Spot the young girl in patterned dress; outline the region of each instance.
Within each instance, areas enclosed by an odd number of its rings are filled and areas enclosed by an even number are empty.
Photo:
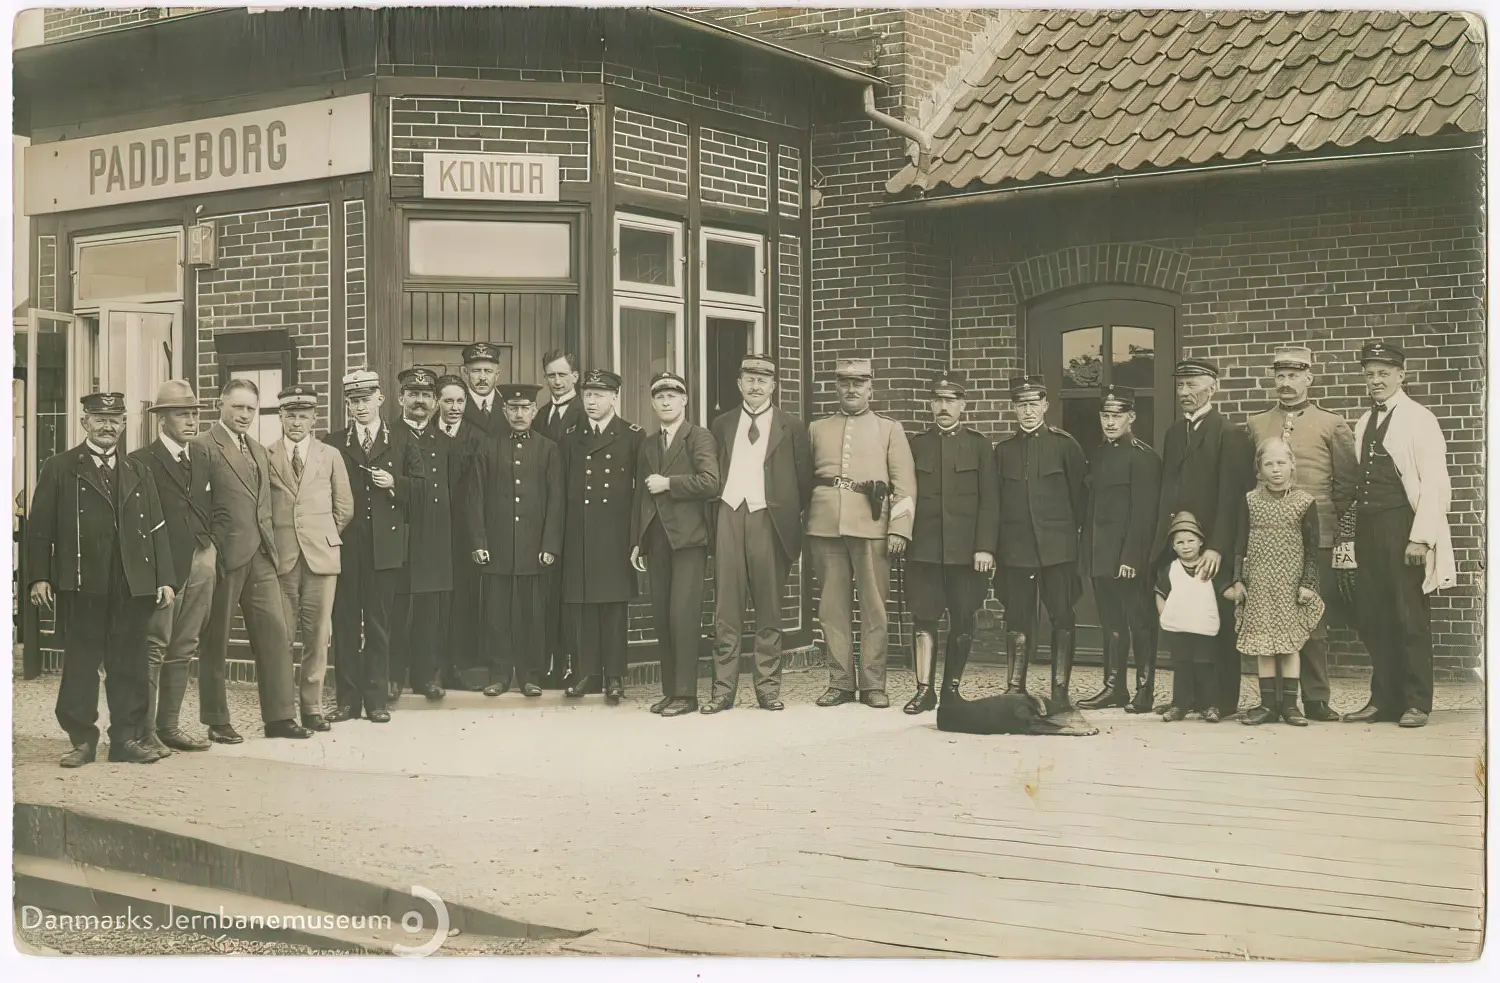
[[[1236,580],[1223,595],[1237,604],[1237,635],[1239,651],[1258,658],[1261,704],[1245,713],[1243,724],[1256,725],[1281,719],[1293,726],[1308,726],[1297,704],[1300,669],[1299,653],[1323,614],[1324,605],[1317,593],[1319,530],[1315,501],[1309,494],[1294,487],[1295,459],[1290,447],[1279,437],[1260,443],[1255,457],[1259,486],[1247,493],[1236,552]]]

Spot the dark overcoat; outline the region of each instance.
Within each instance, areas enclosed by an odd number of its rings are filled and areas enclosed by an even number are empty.
[[[1020,431],[996,445],[993,458],[999,486],[999,523],[997,564],[1018,568],[1040,568],[1078,560],[1078,539],[1086,507],[1087,460],[1079,444],[1066,431],[1045,425],[1030,434]]]
[[[535,431],[491,435],[480,445],[471,478],[464,488],[464,528],[470,531],[465,551],[489,550],[490,563],[477,566],[482,575],[536,575],[545,571],[538,556],[543,552],[552,554],[556,563],[563,551],[564,499],[562,457],[556,444]]]
[[[407,482],[406,514],[408,533],[406,576],[401,593],[435,593],[453,590],[453,519],[456,507],[454,492],[462,465],[456,442],[431,421],[420,432],[415,431],[401,419],[390,425],[391,450],[396,460],[402,464]]]
[[[1205,548],[1218,551],[1224,564],[1232,564],[1245,493],[1254,487],[1254,447],[1246,429],[1231,424],[1216,408],[1210,408],[1197,427],[1190,430],[1187,421],[1181,417],[1169,427],[1164,441],[1161,492],[1152,550],[1157,561],[1170,560],[1171,552],[1167,533],[1174,513],[1191,511],[1206,535]]]
[[[372,539],[374,570],[398,570],[407,562],[408,532],[406,505],[411,484],[406,466],[393,449],[389,425],[383,421],[367,455],[361,446],[356,425],[351,422],[345,430],[324,435],[324,441],[339,450],[344,456],[355,500],[354,517],[344,532],[345,546],[353,546],[362,536]],[[381,489],[373,483],[367,468],[384,470],[394,476],[393,488]]]
[[[1088,504],[1082,546],[1084,576],[1114,579],[1122,565],[1132,567],[1140,578],[1148,577],[1151,566],[1151,548],[1160,493],[1161,461],[1155,450],[1134,436],[1115,442],[1105,441],[1090,453]]]
[[[992,446],[986,437],[971,428],[959,427],[946,436],[936,425],[909,438],[917,475],[916,509],[912,538],[906,554],[911,561],[972,567],[974,552],[995,552],[999,518],[997,473],[991,465]]]
[[[586,419],[562,441],[566,509],[563,542],[563,600],[570,603],[606,603],[631,601],[637,594],[636,574],[630,562],[634,481],[638,451],[644,435],[640,427],[615,416],[596,440]]]

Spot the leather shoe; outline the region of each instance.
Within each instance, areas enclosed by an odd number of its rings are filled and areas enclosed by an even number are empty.
[[[351,720],[359,719],[362,714],[361,708],[355,706],[345,705],[340,705],[328,718],[329,722],[334,723]]]
[[[1398,715],[1384,710],[1371,702],[1360,710],[1342,717],[1342,722],[1351,723],[1367,723],[1394,722],[1399,719]]]
[[[428,684],[422,688],[421,692],[424,697],[431,701],[442,700],[446,695],[445,690],[435,682]]]
[[[616,677],[609,677],[606,686],[606,699],[609,705],[618,705],[623,696],[623,684],[620,678]]]
[[[723,712],[732,709],[735,703],[735,696],[731,694],[714,698],[708,703],[702,706],[701,712],[705,714],[713,714]]]
[[[208,750],[211,746],[211,742],[193,737],[179,728],[173,728],[167,730],[157,731],[157,737],[166,746],[174,750],[188,752]]]
[[[153,730],[146,737],[139,740],[139,743],[146,749],[156,755],[158,759],[164,758],[172,754],[172,750],[161,741],[158,734]]]
[[[1241,723],[1248,726],[1255,726],[1277,721],[1279,713],[1263,705],[1259,705],[1245,712],[1241,718]]]
[[[542,687],[536,683],[528,682],[522,685],[523,696],[530,698],[542,697],[543,693]]]
[[[860,696],[860,701],[869,707],[877,709],[890,708],[890,702],[886,693],[880,689],[862,692]]]
[[[111,762],[149,764],[159,760],[160,756],[137,741],[111,742],[109,748],[107,760]]]
[[[597,683],[594,677],[583,677],[576,680],[564,689],[564,696],[571,698],[578,698],[586,695],[592,690],[596,691]]]
[[[830,707],[840,705],[856,701],[853,691],[844,690],[834,687],[830,687],[816,701],[816,705],[820,707]]]
[[[699,705],[697,699],[683,698],[675,698],[659,713],[663,718],[693,713],[699,711]]]
[[[312,737],[312,731],[300,725],[294,720],[287,719],[268,722],[265,726],[264,731],[266,738],[307,739]]]
[[[388,723],[391,718],[389,711],[383,710],[374,710],[368,711],[366,715],[368,720],[374,723]]]
[[[1416,728],[1425,726],[1429,718],[1429,714],[1413,707],[1403,713],[1399,720],[1399,726],[1403,728]]]
[[[242,743],[243,738],[230,724],[209,726],[207,733],[208,738],[211,742],[224,744],[235,745]]]
[[[778,698],[772,698],[758,698],[758,704],[761,709],[772,711],[784,710],[786,704]]]
[[[402,684],[394,682],[389,682],[387,687],[388,693],[388,700],[393,702],[398,700],[404,689]]]
[[[323,732],[331,730],[331,725],[326,721],[322,715],[316,714],[308,714],[302,716],[302,726],[309,731],[318,732]]]
[[[935,709],[937,704],[936,694],[931,686],[919,684],[916,693],[903,709],[904,713],[914,715]]]
[[[1341,719],[1339,714],[1333,710],[1326,701],[1305,701],[1305,715],[1308,720],[1320,722],[1337,722]]]
[[[1165,711],[1161,714],[1163,722],[1178,722],[1184,720],[1188,713],[1183,709],[1175,705],[1169,705]]]
[[[676,698],[665,694],[662,698],[652,704],[649,708],[650,712],[654,714],[660,714]]]
[[[69,752],[60,759],[60,766],[64,768],[77,768],[87,764],[92,763],[96,760],[96,744],[86,742],[75,744]]]
[[[482,692],[484,696],[491,697],[496,697],[502,695],[508,691],[509,685],[508,681],[504,683],[492,683],[486,686]]]
[[[1209,707],[1203,713],[1203,720],[1208,723],[1217,723],[1221,721],[1221,715],[1217,707]]]

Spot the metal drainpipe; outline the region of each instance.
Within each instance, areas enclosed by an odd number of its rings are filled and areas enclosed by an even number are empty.
[[[916,143],[923,155],[930,154],[932,147],[931,138],[923,130],[903,120],[877,109],[875,103],[874,85],[867,85],[863,91],[863,111],[868,118],[890,130]]]

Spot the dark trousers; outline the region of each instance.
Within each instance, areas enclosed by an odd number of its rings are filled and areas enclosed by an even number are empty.
[[[488,653],[480,647],[480,640],[486,637],[486,624],[483,609],[483,586],[478,566],[466,555],[460,555],[455,559],[454,576],[446,657],[442,660],[445,685],[456,685],[458,673],[465,669],[488,666]]]
[[[1135,578],[1095,577],[1093,583],[1098,614],[1105,639],[1116,634],[1127,652],[1133,639],[1137,668],[1141,670],[1146,648],[1150,643],[1150,637],[1156,626],[1148,578],[1139,573]]]
[[[1325,613],[1300,652],[1300,688],[1304,701],[1327,702],[1332,694],[1327,662],[1328,650],[1328,625],[1338,619],[1334,616],[1343,610],[1343,603],[1332,568],[1332,548],[1319,548],[1318,556],[1320,588],[1319,593],[1325,604]]]
[[[988,589],[988,578],[968,565],[907,561],[905,581],[906,601],[912,613],[917,630],[935,635],[945,610],[949,619],[949,637],[972,635],[976,610],[982,605]]]
[[[663,696],[697,700],[697,674],[707,553],[707,546],[673,549],[659,521],[653,521],[646,531],[645,542],[655,632],[657,636]]]
[[[1025,633],[1029,637],[1034,637],[1039,600],[1046,609],[1054,630],[1074,630],[1074,608],[1079,584],[1075,562],[1068,562],[1039,568],[1004,567],[1001,575],[1004,579],[1006,627],[1009,631]]]
[[[1220,623],[1220,631],[1217,642],[1216,686],[1219,694],[1216,703],[1221,712],[1227,715],[1237,712],[1240,698],[1241,671],[1235,626],[1235,605],[1223,598],[1221,591],[1218,600]]]
[[[418,690],[436,681],[450,650],[445,626],[450,624],[452,591],[419,592],[395,594],[391,627],[391,680],[402,683],[408,675],[412,690]]]
[[[1370,654],[1372,665],[1371,702],[1386,712],[1399,713],[1409,709],[1432,712],[1433,664],[1429,598],[1423,591],[1424,568],[1407,566],[1404,555],[1414,516],[1409,508],[1375,512],[1358,513],[1355,538],[1357,599],[1362,635]]]
[[[146,630],[155,598],[131,596],[121,568],[111,576],[108,595],[57,591],[58,623],[63,633],[63,672],[55,710],[57,720],[74,744],[98,742],[99,667],[105,670],[105,690],[109,713],[109,737],[112,745],[138,738],[144,721],[148,703],[147,684]]]
[[[715,622],[713,699],[720,699],[737,693],[747,600],[754,608],[753,686],[759,701],[778,699],[783,661],[782,644],[784,621],[781,596],[790,570],[790,562],[783,551],[768,509],[750,513],[743,503],[733,511],[721,505],[717,510],[715,548]]]
[[[1218,678],[1221,660],[1221,646],[1219,637],[1182,632],[1163,631],[1161,635],[1170,652],[1173,671],[1173,692],[1172,703],[1180,709],[1204,711],[1213,705],[1223,712],[1232,712],[1238,701],[1238,672],[1235,673],[1234,703],[1227,708],[1219,702],[1225,692]]]
[[[397,587],[403,575],[402,569],[375,571],[371,546],[367,537],[352,536],[344,545],[333,610],[335,675],[338,706],[371,712],[385,709],[388,697],[391,616]]]
[[[566,610],[576,625],[577,669],[575,682],[602,674],[607,677],[623,677],[627,669],[627,642],[628,602],[607,602],[603,603],[569,603]]]
[[[546,594],[543,574],[531,575],[485,575],[481,577],[483,592],[485,663],[490,671],[490,683],[509,684],[513,673],[519,684],[539,682],[545,659],[542,644],[545,636]]]
[[[572,617],[565,617],[561,564],[555,563],[542,575],[545,598],[545,647],[546,659],[544,670],[560,681],[569,664],[569,659],[577,655],[577,627]]]

